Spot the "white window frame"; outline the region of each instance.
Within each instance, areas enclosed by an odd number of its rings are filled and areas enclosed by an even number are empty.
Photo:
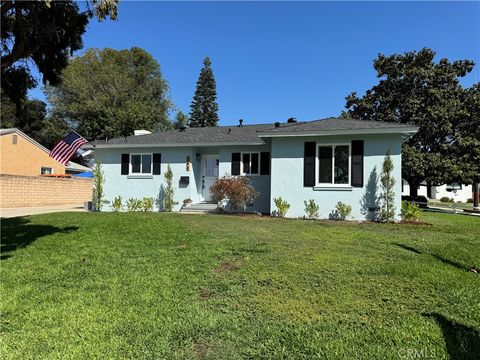
[[[260,163],[261,161],[260,156],[260,152],[241,152],[240,165],[240,174],[243,176],[260,176]],[[258,156],[258,172],[256,173],[251,173],[251,166],[252,160],[251,162],[252,157],[251,154],[257,154]],[[250,173],[245,173],[243,167],[243,154],[250,154],[250,161],[249,163]]]
[[[153,175],[153,153],[130,153],[129,164],[129,174],[132,175],[136,176],[149,175]],[[150,172],[146,173],[144,173],[142,172],[143,168],[142,156],[145,155],[151,155]],[[141,156],[140,167],[140,172],[137,172],[133,173],[132,168],[132,156],[134,156],[135,155],[139,155]]]
[[[316,142],[316,157],[315,176],[315,180],[316,186],[321,187],[336,187],[334,188],[341,187],[339,188],[345,187],[349,188],[351,185],[351,143],[326,143]],[[335,146],[348,146],[348,184],[334,184],[335,178]],[[319,161],[319,147],[332,147],[332,183],[319,183],[319,172],[320,168]]]
[[[41,175],[49,175],[54,174],[54,169],[53,167],[45,166],[41,166]],[[52,171],[48,174],[44,173],[42,173],[42,171],[44,168],[49,169]]]

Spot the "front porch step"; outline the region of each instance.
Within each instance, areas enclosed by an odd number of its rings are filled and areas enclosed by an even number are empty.
[[[217,203],[209,202],[200,202],[202,203],[193,204],[189,206],[183,206],[180,211],[182,212],[195,213],[205,213],[213,211],[218,207]]]

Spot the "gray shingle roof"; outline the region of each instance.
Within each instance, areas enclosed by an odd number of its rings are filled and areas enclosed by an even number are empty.
[[[218,144],[265,144],[261,137],[272,135],[313,133],[318,132],[332,132],[346,130],[373,130],[392,129],[400,131],[413,128],[409,125],[383,122],[357,120],[338,118],[328,118],[324,119],[304,122],[290,123],[281,123],[279,127],[275,127],[275,124],[264,124],[237,126],[227,126],[196,128],[188,128],[183,131],[177,130],[172,130],[144,135],[133,136],[114,138],[107,141],[98,141],[92,142],[96,145],[159,145],[163,144],[167,145],[198,144],[209,144],[213,145]]]
[[[400,124],[389,122],[372,121],[337,118],[328,118],[319,120],[304,122],[299,122],[265,131],[272,134],[279,133],[297,133],[338,131],[341,130],[362,130],[385,129],[397,129],[399,130],[412,128],[412,125],[406,124]]]
[[[273,124],[260,124],[258,125],[245,125],[241,127],[235,126],[204,127],[194,128],[188,128],[184,131],[176,130],[172,130],[144,135],[132,136],[109,139],[108,141],[98,141],[92,142],[96,145],[109,144],[193,144],[223,144],[228,143],[263,144],[264,142],[258,137],[258,131],[275,128]]]

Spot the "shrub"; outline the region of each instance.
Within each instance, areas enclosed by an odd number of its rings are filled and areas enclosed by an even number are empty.
[[[453,203],[454,201],[454,200],[448,197],[442,197],[441,199],[440,197],[440,202],[447,203]]]
[[[473,203],[473,199],[471,198],[469,198],[469,200],[468,198],[466,202],[469,203]]]
[[[192,203],[192,200],[189,198],[185,199],[184,198],[183,203],[184,205]]]
[[[228,201],[234,209],[242,209],[245,211],[247,205],[253,203],[259,194],[251,184],[250,182],[250,178],[241,176],[239,177],[224,177],[217,180],[209,189],[212,195],[213,200],[217,202],[228,200]]]
[[[118,212],[122,210],[123,206],[122,201],[122,197],[120,196],[116,197],[115,197],[113,201],[111,206],[114,212]]]
[[[346,220],[348,216],[350,216],[352,209],[352,207],[348,205],[341,202],[338,202],[336,205],[336,212],[340,220]]]
[[[407,201],[402,201],[402,207],[401,211],[402,219],[408,221],[419,221],[420,217],[421,217],[422,213],[418,205],[414,203],[411,203]]]
[[[99,160],[97,160],[93,168],[93,189],[92,200],[94,211],[101,211],[103,204],[104,197],[103,186],[105,179],[101,164]]]
[[[393,173],[394,166],[391,157],[391,151],[392,150],[388,149],[383,162],[382,167],[382,172],[380,177],[380,181],[382,192],[380,196],[381,204],[380,219],[385,222],[395,222],[395,194],[394,190],[395,180]]]
[[[142,203],[141,205],[141,200],[133,198],[131,198],[127,201],[126,206],[127,204],[127,210],[130,211],[136,211],[140,210]]]
[[[145,197],[141,200],[140,205],[140,207],[142,211],[149,212],[153,210],[155,200],[151,197]]]
[[[289,209],[290,208],[290,204],[286,201],[284,200],[280,197],[272,199],[274,202],[276,207],[277,207],[276,215],[279,217],[284,217]]]
[[[307,215],[308,218],[314,219],[319,217],[319,205],[316,204],[314,199],[311,199],[307,201],[304,201],[305,207],[305,211]]]
[[[171,168],[170,163],[167,168],[167,170],[164,176],[166,182],[166,186],[164,189],[163,206],[163,210],[167,212],[172,212],[174,203],[174,198],[173,177],[173,172]]]

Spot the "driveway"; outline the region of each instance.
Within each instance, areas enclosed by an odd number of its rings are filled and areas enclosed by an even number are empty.
[[[0,209],[0,218],[7,218],[24,216],[40,214],[59,212],[72,212],[70,211],[82,212],[86,211],[81,206],[69,205],[64,205],[60,206],[54,206],[34,207],[12,208],[4,208]]]

